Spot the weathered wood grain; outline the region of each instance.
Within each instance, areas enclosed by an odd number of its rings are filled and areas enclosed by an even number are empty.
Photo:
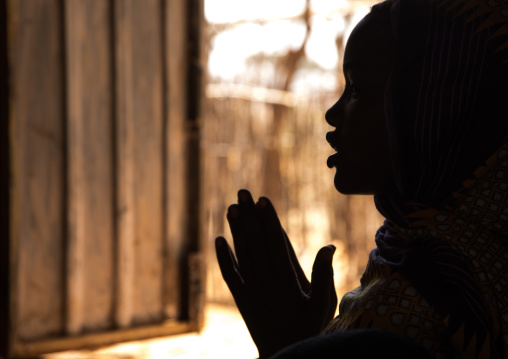
[[[136,137],[134,149],[135,177],[135,254],[136,252],[134,287],[134,323],[139,324],[152,323],[162,320],[162,228],[162,205],[163,201],[162,174],[163,163],[162,158],[162,50],[160,15],[160,0],[137,0],[132,2],[131,29],[133,67],[132,78],[134,91],[131,100],[134,104],[133,113]]]
[[[64,110],[62,28],[60,8],[58,0],[10,0],[8,4],[9,24],[10,100],[11,175],[11,223],[12,227],[11,238],[12,291],[11,304],[13,327],[18,337],[25,341],[59,334],[63,331],[63,260],[64,228],[62,220],[65,216],[64,197],[65,190],[64,173]]]
[[[8,76],[9,70],[7,40],[7,4],[4,2],[0,4],[0,238],[4,238],[0,242],[0,309],[0,342],[0,354],[5,356],[8,350],[9,344],[10,302],[10,275],[11,271],[10,266],[10,244],[8,239],[10,238],[10,218],[9,214],[10,204],[10,164],[11,160],[9,146],[9,83]]]
[[[85,331],[95,331],[111,327],[113,300],[113,250],[114,238],[113,223],[113,174],[112,91],[110,31],[110,8],[107,1],[69,0],[65,2],[67,66],[68,114],[67,134],[68,138],[68,203],[67,290],[67,331],[73,335]]]
[[[117,25],[117,74],[117,127],[119,203],[119,276],[118,309],[117,319],[120,324],[132,323],[141,324],[162,319],[162,205],[163,201],[162,180],[162,82],[160,4],[159,0],[117,0],[115,4],[115,14]]]
[[[184,36],[186,27],[185,3],[178,0],[168,0],[165,7],[165,20],[164,27],[166,44],[165,49],[166,68],[165,85],[166,89],[165,98],[165,142],[166,160],[165,167],[165,215],[166,230],[164,244],[163,300],[165,318],[178,318],[181,298],[180,287],[180,268],[184,257],[183,248],[185,241],[185,222],[186,218],[185,187],[185,118],[186,92],[180,89],[185,88],[186,74],[186,45]]]
[[[202,289],[200,279],[202,266],[199,253],[192,257],[192,288],[188,290],[189,251],[197,252],[196,227],[190,239],[188,221],[191,193],[189,184],[197,185],[198,177],[189,180],[189,153],[199,154],[196,117],[190,132],[187,114],[189,12],[185,1],[167,0],[8,0],[4,17],[9,21],[3,55],[8,56],[9,75],[7,123],[8,139],[5,169],[10,170],[5,192],[9,194],[9,246],[9,273],[10,309],[3,308],[0,318],[9,318],[8,331],[9,343],[0,345],[0,356],[35,356],[48,351],[78,348],[197,329],[201,324]]]
[[[128,327],[132,322],[134,261],[134,130],[133,103],[132,98],[133,94],[132,71],[132,46],[129,35],[130,31],[129,16],[132,12],[131,1],[114,1],[115,47],[115,80],[116,108],[115,128],[116,144],[116,202],[117,240],[116,252],[117,256],[116,285],[117,290],[116,297],[116,313],[115,318],[117,326],[121,328]]]

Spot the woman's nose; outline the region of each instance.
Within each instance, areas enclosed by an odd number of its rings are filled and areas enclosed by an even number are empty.
[[[325,115],[326,122],[330,125],[337,128],[338,124],[339,108],[339,104],[340,98],[333,106],[328,109]]]

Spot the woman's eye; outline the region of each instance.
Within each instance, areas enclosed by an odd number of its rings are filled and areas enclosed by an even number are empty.
[[[355,97],[359,95],[361,91],[361,87],[353,83],[351,83],[350,86],[350,90],[352,95]]]

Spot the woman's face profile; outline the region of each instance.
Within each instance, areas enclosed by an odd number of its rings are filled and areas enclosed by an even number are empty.
[[[386,22],[369,13],[355,28],[349,38],[346,46],[343,64],[343,68],[346,84],[344,91],[340,98],[326,113],[326,121],[336,129],[325,136],[329,143],[337,152],[328,158],[327,166],[336,168],[334,183],[337,190],[344,194],[382,194],[394,188],[393,171],[389,151],[389,143],[385,112],[385,91],[393,61],[390,29]]]

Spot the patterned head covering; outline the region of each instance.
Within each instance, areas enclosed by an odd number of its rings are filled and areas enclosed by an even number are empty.
[[[462,182],[472,176],[475,169],[508,140],[508,0],[392,0],[391,19],[395,42],[395,61],[391,79],[387,91],[387,117],[393,164],[399,193],[375,197],[377,207],[388,219],[402,225],[408,224],[407,215],[415,210],[414,203],[435,207],[442,206],[453,192],[460,190]]]
[[[386,92],[386,113],[391,154],[397,190],[392,193],[375,196],[376,206],[387,219],[376,235],[376,247],[371,253],[360,287],[344,296],[341,302],[340,314],[329,326],[329,331],[340,331],[358,328],[382,328],[404,334],[432,352],[437,359],[441,355],[468,358],[507,358],[508,348],[508,0],[390,0],[373,8],[373,13],[390,18],[394,36],[394,65]]]
[[[386,107],[389,138],[395,178],[398,189],[396,193],[375,196],[376,206],[387,219],[376,235],[377,248],[371,253],[370,260],[388,266],[406,277],[432,304],[441,318],[446,318],[450,337],[458,338],[459,347],[465,348],[474,341],[476,345],[473,357],[479,357],[483,347],[490,347],[491,357],[502,357],[508,342],[508,332],[496,329],[497,318],[491,304],[485,302],[486,295],[494,286],[498,302],[504,304],[507,285],[493,279],[479,285],[479,278],[487,277],[474,267],[492,247],[486,240],[495,240],[499,248],[496,255],[503,252],[507,242],[506,233],[495,229],[507,217],[502,211],[507,204],[495,200],[493,190],[485,200],[498,208],[494,219],[479,219],[467,212],[457,214],[454,220],[463,222],[462,228],[474,227],[486,238],[476,235],[469,243],[466,234],[450,229],[433,232],[430,228],[440,228],[439,220],[449,215],[461,196],[468,196],[476,202],[487,189],[485,178],[473,192],[466,184],[475,177],[474,171],[508,142],[508,0],[392,0],[389,8],[395,43],[393,72],[387,88]],[[442,211],[422,221],[421,212]],[[481,270],[486,272],[498,270],[487,263]],[[405,232],[405,228],[419,228],[415,233]],[[503,174],[500,178],[506,186],[508,175]],[[501,274],[508,267],[500,262]],[[467,248],[484,248],[475,252]],[[496,224],[489,229],[487,223]]]

